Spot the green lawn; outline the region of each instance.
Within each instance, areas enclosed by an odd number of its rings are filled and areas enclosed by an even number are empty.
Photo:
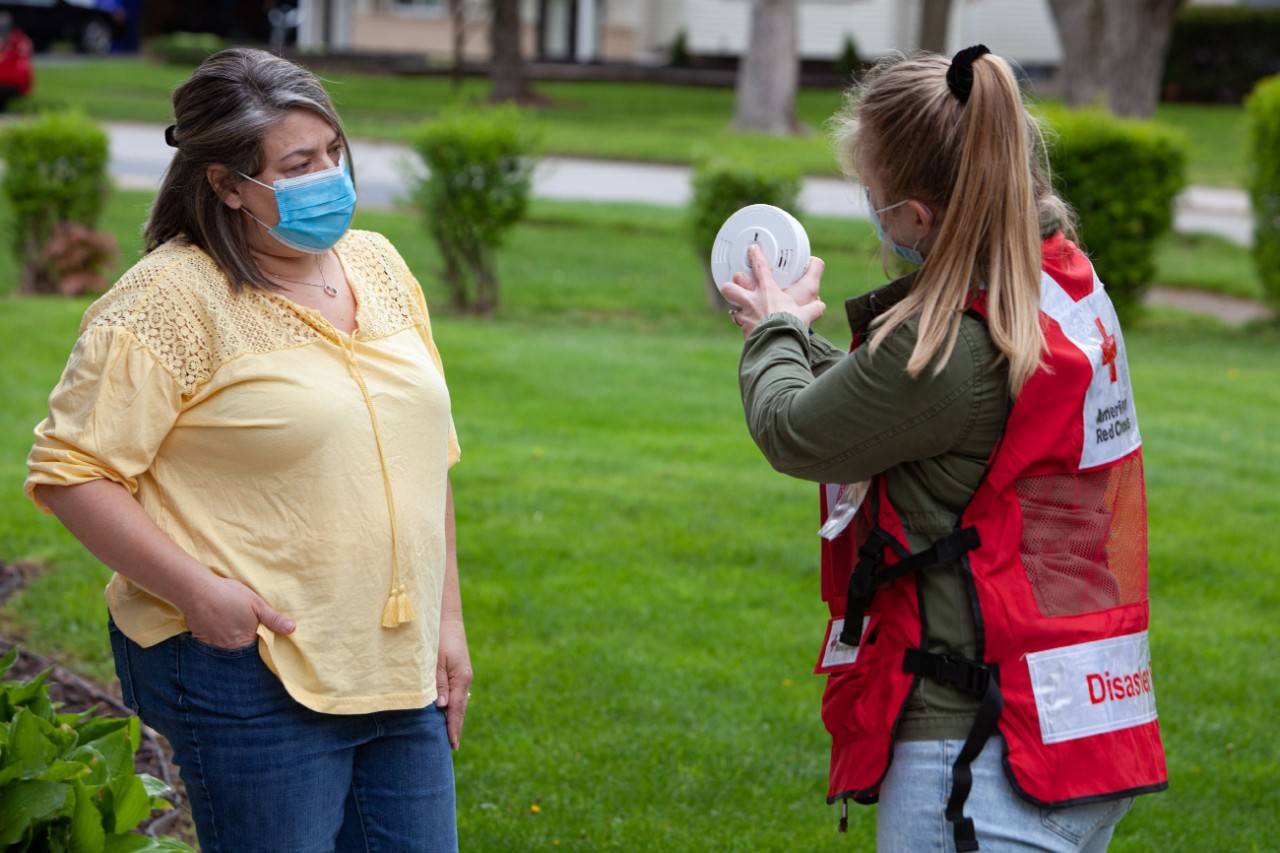
[[[1266,297],[1250,250],[1236,245],[1216,235],[1176,233],[1165,235],[1157,245],[1155,281],[1160,284],[1179,288],[1214,291],[1226,295],[1262,301]]]
[[[1241,187],[1245,184],[1247,171],[1246,148],[1247,121],[1242,107],[1238,105],[1207,105],[1176,103],[1164,103],[1159,106],[1155,117],[1157,121],[1181,130],[1186,136],[1189,143],[1188,178],[1191,183],[1213,186]]]
[[[787,165],[808,174],[836,174],[837,168],[824,127],[829,117],[841,106],[842,94],[837,89],[805,89],[799,93],[796,111],[811,131],[803,137],[782,139],[730,131],[734,95],[731,89],[639,84],[641,83],[538,83],[537,90],[551,101],[537,112],[547,152],[555,154],[685,163],[712,152]],[[35,102],[80,107],[96,118],[169,124],[172,119],[170,93],[189,73],[189,69],[155,64],[138,59],[110,59],[38,65]],[[348,73],[323,75],[351,136],[403,140],[413,126],[459,99],[469,102],[485,98],[488,82],[472,78],[455,95],[446,79],[438,77],[395,77]],[[1191,142],[1190,179],[1193,183],[1232,186],[1243,182],[1244,116],[1239,106],[1161,105],[1157,120],[1183,129]]]
[[[873,843],[873,811],[855,809],[849,838],[835,834],[835,810],[823,805],[827,741],[817,715],[822,680],[810,674],[826,617],[818,595],[815,489],[769,471],[745,433],[734,379],[740,340],[725,318],[702,309],[701,263],[682,236],[677,213],[653,209],[539,204],[534,221],[518,229],[499,260],[509,301],[491,322],[434,314],[450,382],[465,459],[455,471],[463,587],[477,679],[463,748],[457,759],[460,827],[465,850],[858,850]],[[1274,529],[1280,510],[1280,450],[1273,419],[1280,406],[1280,339],[1274,331],[1234,332],[1172,314],[1156,313],[1127,333],[1146,448],[1151,525],[1153,644],[1172,779],[1171,792],[1141,799],[1117,836],[1114,851],[1264,850],[1280,832],[1280,797],[1273,781],[1280,754],[1268,709],[1280,706],[1280,645],[1273,622],[1280,600]],[[62,367],[86,301],[0,298],[0,479],[0,558],[43,559],[52,569],[0,615],[35,645],[102,679],[111,676],[100,588],[107,576],[52,519],[39,516],[19,492],[31,430]],[[816,222],[814,249],[829,261],[825,296],[830,304],[881,279],[864,223]],[[437,306],[444,300],[433,275],[435,258],[412,216],[362,213],[357,225],[384,231],[403,251]],[[134,233],[146,196],[118,192],[108,216],[115,229]],[[823,328],[841,338],[836,309]]]

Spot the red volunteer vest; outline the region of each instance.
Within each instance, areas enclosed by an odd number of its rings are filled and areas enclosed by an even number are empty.
[[[828,801],[875,802],[890,761],[896,728],[917,678],[928,677],[980,695],[982,707],[954,771],[955,783],[947,809],[960,851],[978,849],[971,822],[960,813],[970,784],[968,766],[997,727],[1005,741],[1004,765],[1012,786],[1026,801],[1057,807],[1165,789],[1167,777],[1155,706],[1147,633],[1147,528],[1141,445],[1123,339],[1114,308],[1088,260],[1075,245],[1058,234],[1043,244],[1041,321],[1048,347],[1044,366],[1029,379],[1011,409],[1005,433],[954,533],[919,554],[912,554],[883,475],[875,477],[852,525],[822,548],[822,594],[833,616],[817,671],[829,673],[822,714],[832,740]],[[969,588],[979,651],[974,661],[929,653],[916,573],[958,559]],[[823,521],[837,494],[833,486],[821,488]]]

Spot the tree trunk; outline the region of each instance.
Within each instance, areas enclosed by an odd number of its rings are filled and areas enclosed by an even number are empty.
[[[1063,54],[1059,75],[1063,85],[1063,97],[1068,106],[1081,107],[1093,104],[1100,95],[1104,75],[1103,62],[1104,52],[1103,7],[1102,0],[1050,0],[1050,8],[1056,23]]]
[[[451,250],[447,248],[442,253],[442,258],[444,265],[441,276],[449,293],[452,306],[457,310],[464,311],[469,309],[471,301],[468,294],[467,276],[464,270],[465,262],[460,256],[456,248]]]
[[[461,85],[463,76],[464,49],[465,43],[465,0],[448,0],[448,13],[450,21],[452,60],[450,75],[451,87],[455,92]]]
[[[795,100],[799,74],[799,59],[797,45],[798,15],[797,0],[753,0],[749,45],[740,62],[736,85],[735,128],[779,135],[794,133],[799,127],[795,112]]]
[[[1154,114],[1158,104],[1166,56],[1175,15],[1182,0],[1127,0],[1106,4],[1106,32],[1104,42],[1107,59],[1109,105],[1114,113],[1121,116],[1148,118]]]
[[[1150,117],[1158,104],[1162,76],[1174,18],[1183,0],[1050,0],[1050,7],[1057,26],[1063,52],[1063,62],[1060,70],[1065,101],[1070,106],[1092,105],[1105,94],[1108,107],[1119,116]]]
[[[475,313],[481,316],[490,316],[499,306],[499,284],[494,259],[488,256],[488,252],[477,255],[475,277],[477,289],[477,296],[474,306]]]
[[[23,240],[22,263],[19,284],[20,292],[27,295],[34,294],[48,294],[57,292],[56,284],[49,274],[49,270],[44,261],[44,254],[51,229],[42,222],[34,222],[28,224]]]
[[[531,93],[525,71],[525,65],[521,49],[521,24],[519,12],[519,0],[492,0],[491,26],[490,30],[492,101],[524,101],[531,99]]]
[[[923,0],[921,16],[920,43],[920,50],[940,54],[945,54],[947,50],[947,37],[949,17],[952,4],[951,0]]]

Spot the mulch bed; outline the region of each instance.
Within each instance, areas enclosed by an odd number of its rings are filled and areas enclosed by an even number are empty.
[[[0,656],[7,654],[15,645],[19,646],[19,656],[13,667],[4,676],[6,680],[24,681],[47,669],[53,669],[47,682],[50,697],[61,712],[77,713],[96,707],[96,716],[127,717],[133,712],[122,703],[116,683],[104,686],[81,676],[45,656],[27,649],[14,639],[0,634]],[[172,790],[165,796],[176,806],[172,810],[158,813],[138,828],[147,835],[175,835],[195,847],[196,838],[185,790],[176,766],[172,761],[172,751],[163,736],[143,723],[139,748],[135,755],[135,770],[163,780]],[[7,563],[0,561],[0,605],[40,572],[40,566],[32,563]]]

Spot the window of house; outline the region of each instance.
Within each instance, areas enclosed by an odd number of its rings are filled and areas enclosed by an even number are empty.
[[[390,0],[389,4],[393,10],[400,11],[434,11],[441,10],[444,6],[444,0]]]

